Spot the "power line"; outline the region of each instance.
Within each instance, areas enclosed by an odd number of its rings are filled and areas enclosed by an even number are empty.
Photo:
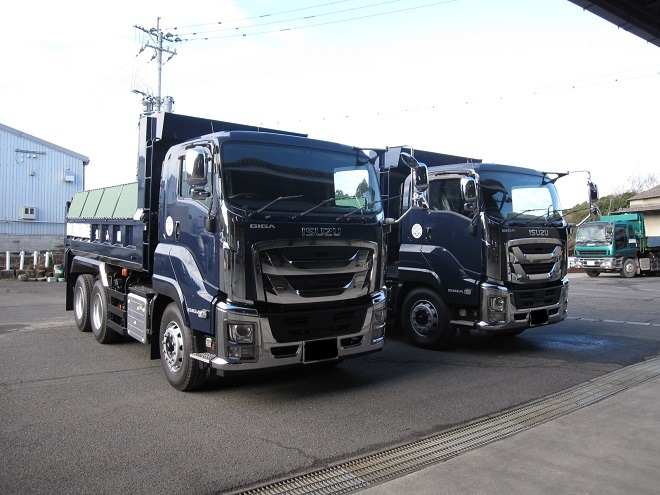
[[[248,28],[253,28],[268,25],[299,21],[304,20],[338,14],[353,11],[365,9],[392,3],[396,3],[404,0],[389,0],[383,2],[340,10],[301,17],[268,22],[238,27],[230,27],[219,29],[189,33],[181,33],[180,36],[195,36],[201,34],[238,30]],[[297,9],[301,11],[306,9]],[[271,16],[269,14],[263,17]]]
[[[341,3],[345,3],[354,0],[339,0],[336,1],[318,5],[300,8],[284,11],[277,12],[264,14],[226,21],[219,21],[211,23],[198,24],[183,26],[179,27],[182,28],[188,28],[192,27],[203,26],[232,23],[255,19],[275,16],[289,13],[296,12],[318,8]],[[173,27],[168,29],[176,30],[180,28],[178,27]]]
[[[248,33],[217,36],[210,36],[194,38],[183,38],[181,42],[206,41],[213,39],[217,39],[252,36],[256,35],[271,34],[279,32],[291,31],[335,24],[371,18],[398,13],[422,9],[445,4],[456,2],[460,0],[446,0],[423,5],[417,6],[383,12],[343,19],[295,27],[287,27],[276,30],[271,30]]]

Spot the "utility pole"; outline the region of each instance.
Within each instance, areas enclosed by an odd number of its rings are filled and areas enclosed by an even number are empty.
[[[170,60],[176,54],[176,50],[167,48],[163,46],[164,42],[174,43],[182,41],[180,38],[169,33],[164,34],[160,28],[160,17],[157,17],[157,21],[156,28],[147,29],[138,25],[134,25],[134,27],[146,33],[151,38],[152,43],[146,42],[139,51],[138,55],[147,48],[154,49],[154,54],[151,60],[156,58],[158,66],[157,71],[157,94],[155,97],[133,89],[133,93],[143,94],[144,113],[151,113],[154,111],[161,111],[163,106],[164,100],[161,95],[162,81],[163,52],[170,54],[166,62]],[[172,97],[165,97],[169,102],[173,102]]]

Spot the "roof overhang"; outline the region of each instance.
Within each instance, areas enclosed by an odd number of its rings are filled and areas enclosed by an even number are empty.
[[[597,15],[623,29],[645,40],[650,43],[660,47],[660,0],[568,0],[580,7]]]

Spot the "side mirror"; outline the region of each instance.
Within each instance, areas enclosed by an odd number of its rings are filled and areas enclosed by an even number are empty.
[[[461,192],[464,201],[468,202],[472,202],[476,201],[477,197],[477,188],[475,179],[470,177],[463,177],[460,182]]]
[[[415,189],[419,192],[425,192],[428,188],[428,170],[426,164],[418,164],[418,168],[413,169],[412,173],[413,177],[412,178],[414,185]]]
[[[202,201],[211,196],[211,193],[202,187],[193,187],[191,191],[191,198],[194,200],[200,200]]]
[[[400,160],[407,166],[413,170],[417,169],[419,167],[419,163],[413,156],[406,152],[401,152],[399,156],[400,156]]]
[[[186,182],[191,186],[203,186],[207,184],[206,163],[206,154],[202,148],[191,148],[186,151],[185,158]]]
[[[597,185],[589,180],[588,182],[589,196],[589,202],[592,203],[598,200],[599,199],[599,195]]]
[[[476,180],[471,177],[463,177],[460,182],[461,194],[462,198],[464,202],[464,209],[469,212],[474,212],[477,208],[477,189]]]

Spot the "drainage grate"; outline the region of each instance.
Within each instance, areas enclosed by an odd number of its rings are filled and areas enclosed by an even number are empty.
[[[432,464],[450,459],[465,452],[557,418],[591,404],[660,375],[660,357],[645,362],[629,366],[508,412],[412,443],[297,477],[244,491],[241,495],[289,494],[293,495],[316,494],[330,495],[347,493],[372,486],[418,470]]]

